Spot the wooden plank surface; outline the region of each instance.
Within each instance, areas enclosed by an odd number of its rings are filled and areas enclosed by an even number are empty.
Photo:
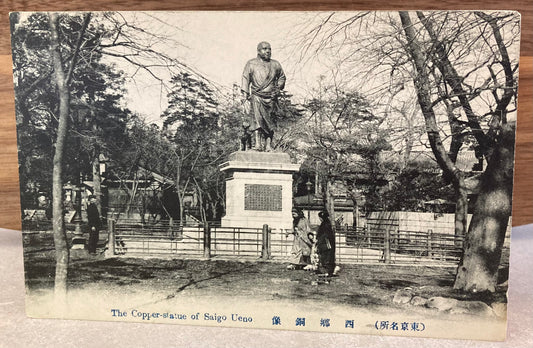
[[[533,7],[530,0],[509,0],[504,2],[489,0],[450,0],[443,2],[416,0],[407,1],[401,0],[391,0],[381,3],[374,0],[358,0],[349,2],[338,0],[320,0],[302,1],[286,0],[267,2],[263,0],[195,0],[148,1],[138,0],[94,0],[90,2],[83,0],[66,1],[48,0],[29,0],[25,1],[3,0],[0,5],[0,228],[20,229],[20,209],[13,87],[12,79],[8,15],[9,11],[84,10],[295,10],[369,10],[432,9],[469,10],[474,9],[497,10],[518,10],[522,15],[522,30],[517,137],[513,213],[513,226],[533,223]]]

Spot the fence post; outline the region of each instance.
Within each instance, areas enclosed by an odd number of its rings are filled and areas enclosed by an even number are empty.
[[[427,240],[427,253],[428,257],[431,257],[432,255],[432,233],[433,233],[432,229],[428,229]]]
[[[271,238],[272,234],[272,230],[269,226],[268,231],[268,236],[267,253],[267,259],[271,259],[271,253],[272,249],[271,244],[272,246]]]
[[[203,238],[204,246],[203,244],[204,250],[204,257],[208,259],[211,257],[211,226],[206,222],[204,226],[204,233]]]
[[[268,260],[270,255],[269,235],[269,228],[267,224],[264,224],[262,230],[262,245],[261,258],[264,260]]]
[[[115,254],[115,244],[116,246],[115,237],[115,220],[113,219],[108,219],[107,221],[108,237],[108,247],[105,254],[106,257],[113,257]]]
[[[390,229],[388,228],[385,229],[384,244],[384,261],[387,265],[388,264],[391,262],[391,257],[390,238]]]

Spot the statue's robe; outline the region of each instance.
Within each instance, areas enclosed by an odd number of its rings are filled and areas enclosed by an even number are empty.
[[[285,75],[279,62],[275,60],[265,61],[258,57],[248,61],[244,69],[242,80],[241,89],[250,95],[250,116],[249,122],[251,131],[262,130],[268,138],[273,136],[273,129],[272,114],[277,107],[276,93],[284,88],[286,79]]]

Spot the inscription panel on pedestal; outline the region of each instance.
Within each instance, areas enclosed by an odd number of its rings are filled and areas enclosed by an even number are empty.
[[[282,211],[282,185],[246,184],[245,184],[245,200],[244,209],[247,210],[272,211]]]

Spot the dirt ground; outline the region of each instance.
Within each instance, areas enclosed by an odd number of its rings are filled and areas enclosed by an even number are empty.
[[[506,296],[507,286],[498,286],[496,293],[467,294],[452,290],[455,269],[451,268],[414,266],[400,266],[377,264],[341,265],[341,271],[337,277],[333,277],[330,284],[315,284],[317,277],[314,273],[303,270],[287,270],[285,263],[256,261],[241,262],[234,260],[209,260],[170,258],[120,257],[106,259],[103,255],[91,256],[83,251],[72,252],[69,270],[69,289],[101,288],[118,293],[122,291],[138,291],[144,289],[171,298],[185,291],[190,294],[201,296],[212,294],[223,297],[246,296],[263,299],[276,299],[294,301],[301,299],[357,308],[398,310],[416,313],[429,313],[435,309],[393,303],[393,297],[397,290],[409,288],[417,295],[427,298],[437,296],[448,297],[463,300],[479,300],[489,305],[494,302],[507,302]],[[53,285],[55,261],[53,247],[48,236],[25,241],[25,266],[26,286],[29,293],[37,293],[51,290]],[[507,270],[502,271],[501,283],[506,280]]]

